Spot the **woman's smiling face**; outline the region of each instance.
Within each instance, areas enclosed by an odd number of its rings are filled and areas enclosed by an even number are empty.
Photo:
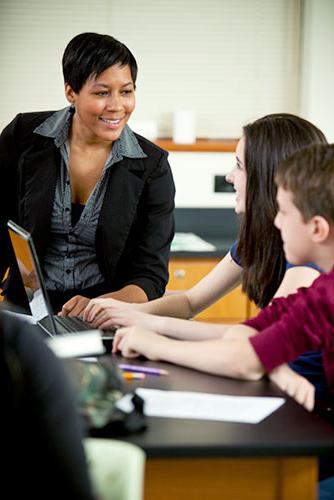
[[[117,64],[110,67],[104,71],[97,77],[92,77],[87,80],[79,92],[75,93],[67,83],[65,86],[65,93],[68,100],[75,108],[75,112],[73,118],[76,131],[82,138],[88,142],[108,142],[112,143],[119,138],[135,107],[135,86],[131,76],[130,66],[121,66]]]

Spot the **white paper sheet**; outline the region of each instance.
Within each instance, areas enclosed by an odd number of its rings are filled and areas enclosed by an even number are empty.
[[[212,244],[204,240],[194,233],[176,232],[171,247],[171,251],[191,251],[196,252],[211,251],[215,251],[216,247]]]
[[[145,400],[144,411],[147,416],[158,417],[212,420],[247,423],[258,423],[280,407],[286,401],[282,398],[270,397],[258,397],[232,396],[192,392],[174,391],[166,391],[142,388],[136,389],[137,394]]]

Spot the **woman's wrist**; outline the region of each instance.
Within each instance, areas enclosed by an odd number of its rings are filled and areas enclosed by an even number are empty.
[[[162,335],[165,335],[166,333],[167,327],[166,323],[168,322],[168,317],[152,315],[152,330]]]

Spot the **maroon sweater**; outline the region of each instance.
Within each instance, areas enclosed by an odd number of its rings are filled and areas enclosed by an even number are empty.
[[[249,338],[249,340],[266,371],[270,371],[277,366],[294,360],[300,355],[307,351],[322,351],[323,364],[329,388],[334,394],[334,268],[327,274],[323,274],[308,288],[300,288],[296,293],[284,298],[275,299],[270,306],[266,307],[257,317],[243,323],[261,332]]]

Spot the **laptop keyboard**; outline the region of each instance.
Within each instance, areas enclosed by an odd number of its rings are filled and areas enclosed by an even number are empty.
[[[94,329],[94,327],[79,317],[75,317],[69,316],[64,317],[55,315],[53,317],[55,323],[57,334],[62,334],[75,333],[81,331],[85,331]],[[101,331],[101,336],[104,341],[109,342],[113,340],[115,334],[116,328],[112,327],[107,330]],[[49,317],[46,317],[41,320],[38,323],[49,332],[53,334],[53,330],[51,322]]]
[[[60,326],[66,331],[71,333],[79,331],[91,330],[93,327],[88,323],[83,320],[79,317],[65,316],[67,317],[58,316],[54,316],[54,317],[57,327]]]

